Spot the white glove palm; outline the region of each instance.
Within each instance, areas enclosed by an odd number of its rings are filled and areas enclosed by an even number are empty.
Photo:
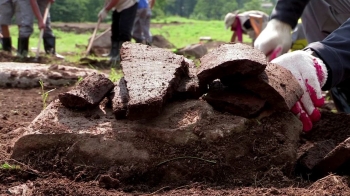
[[[282,50],[278,55],[286,53],[291,48],[292,42],[291,29],[292,31],[291,26],[285,23],[275,19],[271,19],[273,20],[269,21],[266,27],[257,38],[254,43],[254,47],[262,51],[264,54],[268,56],[268,60],[272,60],[270,57],[271,53],[278,47],[282,47]]]
[[[99,18],[102,20],[103,20],[107,17],[108,13],[108,11],[104,8],[99,12],[98,17]]]
[[[308,52],[304,51],[295,51],[283,55],[270,62],[275,63],[289,70],[297,80],[302,88],[304,93],[299,101],[293,106],[292,111],[295,115],[297,115],[303,124],[303,130],[308,131],[312,129],[312,122],[316,122],[320,119],[321,115],[319,111],[316,107],[321,107],[324,103],[324,99],[321,88],[325,84],[328,75],[326,67],[321,59],[317,58],[313,56]]]

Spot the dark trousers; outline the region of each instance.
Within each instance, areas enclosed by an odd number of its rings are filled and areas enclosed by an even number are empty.
[[[126,9],[121,11],[122,12],[113,11],[112,18],[111,32],[112,34],[111,38],[112,42],[117,42],[121,41],[123,42],[127,41],[131,41],[131,34],[134,22],[136,15],[138,4],[139,3],[135,3],[132,7]]]

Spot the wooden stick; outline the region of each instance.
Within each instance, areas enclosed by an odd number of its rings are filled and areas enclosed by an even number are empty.
[[[99,28],[99,26],[101,22],[101,18],[99,18],[93,33],[91,39],[90,37],[90,41],[89,44],[85,53],[85,58],[88,55],[91,49],[93,43],[95,39],[96,33]],[[105,0],[104,7],[108,6],[106,5],[110,3],[110,0]]]
[[[96,40],[102,36],[109,31],[111,31],[111,27],[108,28],[103,32],[96,36],[95,39]]]
[[[39,40],[38,43],[36,55],[36,60],[39,56],[40,48],[42,39],[43,37],[44,31],[46,27],[45,28],[40,30]],[[44,13],[43,20],[43,21],[46,26],[46,21],[49,13],[50,5],[51,7],[51,2],[48,2],[47,6]]]
[[[99,18],[93,33],[91,39],[90,37],[90,41],[89,44],[85,53],[85,55],[86,57],[89,53],[91,49],[93,43],[95,39],[96,33],[99,27],[101,20],[101,18]]]

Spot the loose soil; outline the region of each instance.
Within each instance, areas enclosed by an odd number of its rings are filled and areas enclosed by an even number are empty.
[[[24,89],[2,88],[0,91],[0,163],[2,166],[6,163],[18,166],[15,168],[0,168],[0,195],[8,195],[8,189],[25,183],[28,185],[29,189],[33,187],[32,195],[350,195],[350,190],[349,185],[350,181],[348,177],[349,171],[343,170],[337,175],[331,174],[321,179],[309,177],[306,172],[297,173],[297,170],[288,178],[283,175],[280,170],[272,168],[270,173],[267,177],[262,185],[258,179],[248,185],[233,185],[229,183],[200,180],[194,180],[192,183],[173,186],[172,184],[159,186],[142,185],[138,184],[125,186],[120,186],[113,171],[101,171],[95,168],[81,165],[75,168],[67,167],[64,159],[60,156],[55,154],[51,155],[51,160],[42,159],[37,161],[37,163],[22,163],[9,159],[12,151],[13,139],[21,133],[21,127],[25,127],[40,113],[43,108],[43,101],[41,97],[41,88]],[[322,109],[322,120],[314,125],[314,129],[310,133],[302,135],[300,142],[299,154],[303,151],[307,143],[317,142],[332,139],[338,143],[349,137],[349,116],[344,114],[335,114],[330,111],[334,109],[333,105],[330,103]],[[58,94],[70,90],[72,87],[59,87],[50,93],[46,103],[47,104],[58,98]],[[18,59],[2,55],[0,58],[0,62],[9,61],[18,61]],[[186,163],[182,167],[191,169],[191,163]],[[50,63],[51,59],[42,59],[41,62],[46,63]],[[66,64],[74,66],[84,66],[62,62],[62,64]],[[46,87],[45,91],[50,90],[50,87]],[[249,173],[249,171],[240,171],[243,173]],[[133,179],[136,181],[143,181],[140,179]]]

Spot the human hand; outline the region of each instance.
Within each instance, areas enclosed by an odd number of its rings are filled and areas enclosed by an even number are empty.
[[[41,31],[41,29],[45,29],[46,25],[45,24],[41,19],[39,22],[38,20],[38,27]]]
[[[102,20],[103,20],[107,17],[108,13],[108,11],[104,8],[99,12],[98,17],[99,18]]]
[[[254,47],[260,50],[266,55],[267,55],[269,61],[272,60],[270,56],[274,49],[275,49],[279,46],[282,46],[282,50],[279,55],[282,54],[286,53],[291,48],[292,42],[291,30],[291,26],[286,23],[280,21],[275,19],[271,19],[273,20],[269,21],[266,27],[260,34],[257,38],[254,43]]]
[[[296,51],[285,54],[271,61],[273,63],[275,63],[289,70],[297,80],[304,92],[304,93],[298,102],[293,106],[291,110],[301,121],[303,125],[303,131],[307,132],[312,129],[312,123],[318,121],[321,116],[320,112],[316,107],[321,107],[324,103],[324,99],[321,88],[326,82],[328,76],[327,69],[325,65],[322,60],[318,58],[311,55],[311,52],[304,51]]]

